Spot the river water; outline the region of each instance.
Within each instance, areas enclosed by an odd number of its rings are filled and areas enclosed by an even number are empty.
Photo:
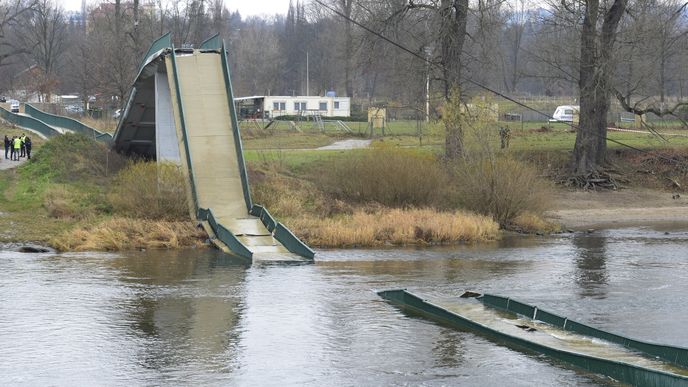
[[[117,253],[24,254],[8,251],[0,252],[0,385],[185,385],[298,386],[463,385],[469,386],[610,385],[609,380],[539,356],[515,351],[468,332],[457,331],[405,314],[380,299],[372,290],[403,287],[428,296],[460,295],[466,289],[509,296],[582,322],[640,339],[688,347],[688,230],[633,228],[546,237],[507,237],[493,244],[445,248],[394,250],[319,250],[316,263],[298,265],[256,264],[250,267],[212,250]]]

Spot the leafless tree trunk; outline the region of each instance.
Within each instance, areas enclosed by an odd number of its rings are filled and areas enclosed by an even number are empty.
[[[460,88],[461,73],[462,67],[461,55],[465,40],[468,14],[468,0],[441,0],[439,7],[441,60],[443,72],[445,101],[449,101],[451,90]],[[457,160],[463,153],[463,128],[461,122],[451,122],[447,120],[445,124],[445,156],[451,160]]]
[[[581,36],[579,85],[580,91],[580,120],[575,143],[572,160],[574,173],[584,175],[598,170],[606,161],[607,148],[606,144],[607,126],[607,115],[610,105],[611,83],[614,67],[612,56],[618,26],[626,8],[627,0],[615,0],[608,10],[600,10],[600,0],[586,0]],[[604,19],[598,32],[598,21],[601,15]]]
[[[354,97],[353,84],[353,65],[354,61],[353,42],[352,24],[350,20],[346,19],[344,21],[345,25],[344,48],[345,74],[345,85],[346,95],[352,98]],[[344,15],[351,19],[352,11],[353,0],[339,0],[340,6]]]

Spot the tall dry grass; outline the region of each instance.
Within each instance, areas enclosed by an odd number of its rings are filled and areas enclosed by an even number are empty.
[[[304,179],[300,179],[273,171],[260,171],[252,170],[251,180],[253,201],[264,206],[275,216],[279,218],[288,218],[301,216],[308,213],[326,217],[339,214],[352,212],[352,206],[340,200],[327,197],[314,183]]]
[[[518,231],[528,233],[552,233],[561,231],[561,227],[559,224],[546,220],[543,216],[526,211],[512,219],[509,228]]]
[[[157,221],[117,217],[92,225],[82,226],[64,233],[52,239],[49,244],[62,251],[114,251],[140,249],[167,249],[204,246],[207,235],[202,228],[197,227],[196,223],[191,221],[183,222]]]
[[[499,230],[498,226],[491,218],[461,211],[453,212],[440,212],[430,209],[381,209],[371,213],[360,210],[355,211],[351,216],[328,218],[310,216],[292,219],[286,223],[310,245],[324,247],[372,247],[390,243],[396,245],[423,244],[437,244],[461,242],[473,242],[497,239]]]
[[[326,192],[342,200],[363,203],[375,202],[390,207],[423,207],[439,205],[448,197],[445,188],[448,182],[448,175],[443,167],[433,154],[420,152],[416,150],[387,147],[378,147],[367,150],[350,152],[345,156],[324,162],[319,171],[310,178]]]
[[[118,119],[111,118],[107,118],[95,119],[88,116],[84,116],[76,119],[86,125],[103,132],[114,133],[116,129],[118,123]]]
[[[184,176],[176,165],[152,162],[132,162],[119,172],[115,179],[108,197],[115,213],[126,216],[145,219],[183,220],[189,219],[189,211]]]
[[[73,190],[68,190],[63,184],[49,188],[45,193],[43,199],[43,206],[47,211],[49,216],[53,218],[80,218],[84,213],[78,206],[79,196],[77,192]]]

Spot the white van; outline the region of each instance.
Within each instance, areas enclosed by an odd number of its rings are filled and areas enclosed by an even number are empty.
[[[14,100],[10,102],[10,111],[13,113],[19,113],[20,109],[20,104],[18,101]]]
[[[580,106],[570,105],[561,105],[563,106],[558,106],[552,116],[553,118],[548,120],[550,122],[573,122],[574,116],[579,114],[580,110]]]

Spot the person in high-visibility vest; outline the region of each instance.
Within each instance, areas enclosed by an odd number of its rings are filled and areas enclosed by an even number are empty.
[[[25,143],[26,139],[26,135],[24,134],[23,133],[21,137],[20,135],[21,144],[21,148],[20,157],[24,157],[26,156]]]
[[[21,138],[17,137],[12,141],[14,141],[13,144],[15,161],[19,161],[19,156],[22,145],[22,141]]]

